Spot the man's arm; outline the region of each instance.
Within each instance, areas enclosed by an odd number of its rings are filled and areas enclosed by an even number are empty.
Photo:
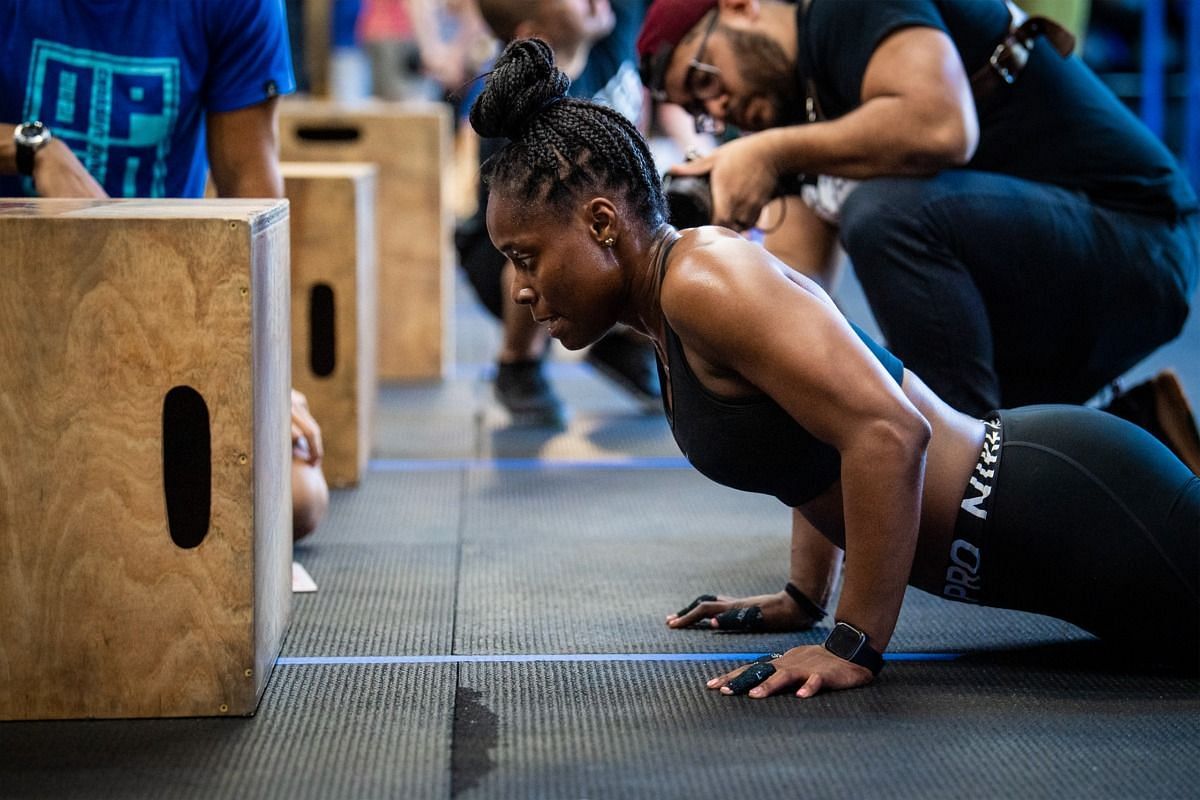
[[[932,28],[914,27],[898,31],[884,40],[869,60],[862,87],[862,104],[850,113],[826,123],[767,131],[762,134],[776,145],[777,166],[789,172],[836,175],[851,178],[868,178],[880,175],[927,174],[968,162],[978,143],[978,122],[969,80],[952,40],[943,32]]]
[[[35,153],[33,178],[40,197],[69,198],[103,198],[108,196],[104,190],[87,171],[75,155],[63,141],[55,138]],[[0,174],[14,175],[18,173],[16,162],[16,149],[12,133],[18,125],[14,123],[0,122]]]
[[[968,78],[952,40],[942,31],[924,26],[901,29],[884,40],[869,60],[862,87],[862,105],[836,120],[772,129],[744,136],[721,147],[709,156],[671,169],[676,175],[712,173],[715,223],[743,229],[754,223],[782,174],[833,175],[857,180],[886,175],[926,175],[969,162],[979,141],[978,121]]]
[[[283,184],[279,169],[277,145],[277,98],[271,98],[261,103],[235,111],[210,113],[207,119],[207,149],[213,183],[219,197],[251,197],[262,198],[283,196]]]

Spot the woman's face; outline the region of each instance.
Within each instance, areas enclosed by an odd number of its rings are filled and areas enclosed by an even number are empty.
[[[536,321],[547,326],[551,336],[560,340],[567,349],[576,350],[595,342],[617,322],[627,295],[626,283],[613,248],[602,245],[610,230],[604,210],[597,215],[597,200],[582,202],[565,212],[512,198],[494,188],[490,194],[487,212],[487,225],[492,242],[515,267],[511,292],[513,301],[529,307]]]

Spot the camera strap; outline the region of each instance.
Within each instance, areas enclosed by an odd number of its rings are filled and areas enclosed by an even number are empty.
[[[806,49],[803,45],[803,32],[807,25],[807,18],[812,0],[798,0],[797,21],[798,65],[801,69],[800,80],[803,86],[804,96],[804,107],[805,121],[809,123],[822,121],[826,118],[821,108],[816,85],[812,75],[813,71]]]

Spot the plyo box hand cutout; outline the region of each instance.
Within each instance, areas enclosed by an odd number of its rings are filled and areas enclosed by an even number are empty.
[[[290,99],[280,103],[280,154],[283,161],[375,163],[378,167],[378,187],[376,208],[378,299],[378,377],[382,380],[439,379],[447,374],[454,352],[453,312],[453,256],[451,245],[453,214],[449,188],[453,185],[450,112],[444,104],[385,102],[346,104],[325,101]]]
[[[376,390],[376,317],[375,224],[376,168],[373,164],[284,162],[281,167],[291,211],[291,237],[293,386],[305,394],[312,412],[321,429],[324,448],[323,470],[330,485],[340,487],[356,485],[365,471],[370,449],[371,426]]]
[[[0,443],[0,719],[248,715],[257,707],[289,621],[291,544],[288,206],[277,200],[0,200]]]

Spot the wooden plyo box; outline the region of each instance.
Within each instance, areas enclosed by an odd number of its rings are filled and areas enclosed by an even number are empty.
[[[291,210],[291,255],[293,386],[306,395],[310,409],[321,428],[325,454],[322,468],[329,484],[338,488],[358,484],[369,457],[376,382],[376,329],[375,218],[376,166],[369,164],[331,164],[286,162],[280,165]]]
[[[288,100],[280,103],[280,150],[283,161],[364,162],[379,165],[376,209],[378,253],[378,377],[383,380],[440,378],[447,374],[454,348],[452,305],[454,259],[451,247],[453,212],[450,197],[452,158],[450,111],[444,104],[375,102],[347,105],[326,101]]]
[[[277,200],[0,200],[0,606],[0,719],[249,715],[256,710],[289,622],[291,541],[288,206]]]

